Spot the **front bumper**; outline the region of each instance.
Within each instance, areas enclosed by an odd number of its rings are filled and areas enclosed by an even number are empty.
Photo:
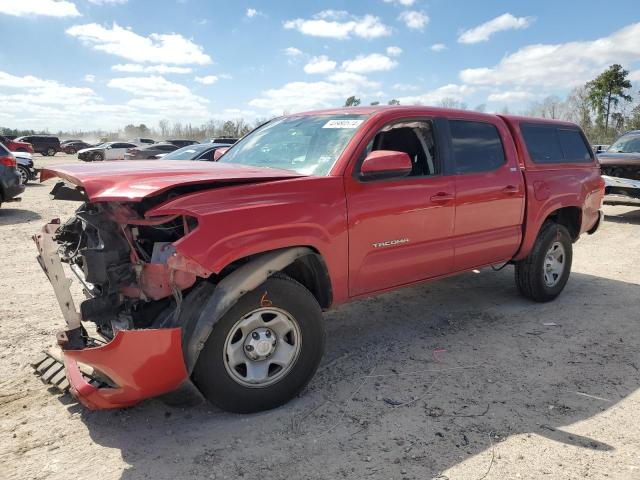
[[[68,331],[58,337],[63,353],[65,372],[70,385],[70,392],[88,409],[104,409],[128,407],[148,398],[174,391],[189,378],[182,351],[182,332],[180,328],[119,330],[111,341],[101,346],[85,347],[83,342],[80,346],[68,341],[72,333],[81,331],[81,317],[75,306],[70,290],[71,281],[66,275],[57,251],[57,244],[53,238],[59,226],[56,222],[46,225],[34,239],[39,251],[38,260],[53,287],[67,325]],[[106,377],[108,386],[99,388],[89,383],[83,378],[78,364],[83,364],[92,368],[99,377]]]
[[[120,408],[132,406],[144,399],[171,392],[177,389],[188,377],[182,354],[180,327],[170,329],[159,329],[119,331],[112,341],[103,346],[78,350],[63,350],[65,369],[71,392],[83,405],[92,410]],[[111,387],[98,388],[88,383],[81,373],[78,363],[87,365],[108,378]]]

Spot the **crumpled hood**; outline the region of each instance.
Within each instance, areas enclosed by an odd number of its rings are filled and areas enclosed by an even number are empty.
[[[609,152],[605,152],[597,155],[598,160],[601,165],[636,165],[640,166],[640,153],[623,153]]]
[[[70,164],[44,168],[41,173],[41,182],[53,177],[58,177],[83,188],[90,201],[139,201],[175,187],[200,184],[213,186],[222,183],[250,183],[277,180],[304,176],[293,171],[259,167],[253,167],[228,163],[160,160],[152,161],[139,161],[102,162],[87,164]]]

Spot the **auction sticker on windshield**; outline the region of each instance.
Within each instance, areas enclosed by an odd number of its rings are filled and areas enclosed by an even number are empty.
[[[330,120],[321,128],[326,128],[349,129],[353,129],[358,127],[364,120]]]

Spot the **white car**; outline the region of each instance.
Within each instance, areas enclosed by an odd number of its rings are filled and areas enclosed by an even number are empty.
[[[138,147],[135,144],[127,142],[120,142],[117,141],[113,142],[108,142],[89,148],[78,151],[78,159],[85,161],[121,160],[124,160],[126,151],[129,149]]]

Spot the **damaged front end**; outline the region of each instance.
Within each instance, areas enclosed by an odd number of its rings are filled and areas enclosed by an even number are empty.
[[[58,334],[58,344],[62,349],[66,375],[71,393],[90,409],[115,408],[133,405],[143,399],[171,392],[190,381],[183,355],[181,327],[178,319],[184,294],[211,274],[177,251],[174,244],[197,228],[197,218],[180,215],[144,218],[144,203],[86,201],[78,208],[74,217],[64,223],[54,220],[33,237],[38,249],[38,260],[54,289],[68,328]],[[84,296],[77,309],[71,290],[72,277],[81,285]],[[89,381],[82,373],[88,367],[101,382],[99,386]],[[64,189],[58,188],[59,194],[64,195]]]

